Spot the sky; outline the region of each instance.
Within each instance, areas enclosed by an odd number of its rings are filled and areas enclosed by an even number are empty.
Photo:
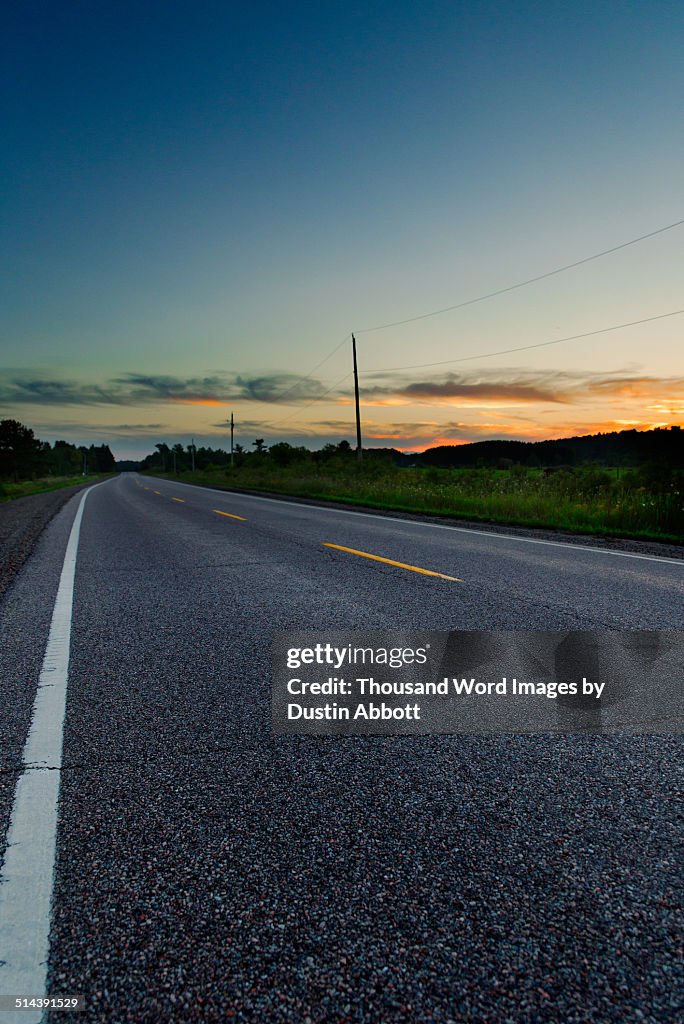
[[[313,447],[355,437],[350,333],[357,338],[364,444],[411,450],[499,437],[531,440],[684,423],[684,315],[667,315],[684,308],[683,260],[684,218],[683,60],[684,8],[679,2],[377,2],[261,3],[75,1],[62,5],[13,5],[5,16],[2,46],[2,228],[0,416],[25,422],[42,440],[109,444],[118,458],[138,458],[160,442],[226,447],[229,413],[236,417],[235,439],[248,448],[257,437]],[[433,316],[423,316],[508,287],[657,231],[654,236],[540,281]]]

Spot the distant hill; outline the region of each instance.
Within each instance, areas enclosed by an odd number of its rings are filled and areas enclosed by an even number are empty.
[[[126,460],[120,460],[115,463],[115,470],[119,472],[135,471],[139,469],[140,465],[140,461]]]
[[[664,464],[674,468],[684,468],[684,430],[677,426],[644,431],[630,430],[534,442],[503,440],[476,442],[465,445],[453,445],[430,448],[421,454],[408,457],[399,452],[401,464],[415,464],[440,467],[496,466],[502,458],[528,466],[580,465],[587,462],[608,466],[634,466],[651,462]]]

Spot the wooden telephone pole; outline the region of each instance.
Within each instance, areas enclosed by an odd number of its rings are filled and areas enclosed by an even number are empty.
[[[230,423],[230,464],[232,468],[234,464],[234,419],[233,412],[231,412]]]
[[[357,440],[357,459],[361,460],[363,454],[361,432],[360,409],[358,374],[357,362],[356,343],[354,334],[352,332],[353,365],[355,392],[356,426]]]

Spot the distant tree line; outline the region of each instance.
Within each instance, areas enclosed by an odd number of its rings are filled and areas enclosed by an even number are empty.
[[[590,464],[611,467],[636,467],[650,465],[676,469],[684,469],[684,430],[677,426],[644,431],[630,430],[536,442],[496,440],[431,448],[422,453],[404,453],[392,448],[364,449],[364,459],[390,461],[399,466],[450,468],[509,468],[515,465],[530,467],[577,467]],[[235,446],[234,465],[253,467],[267,463],[282,468],[298,463],[319,463],[331,460],[346,462],[355,458],[355,451],[346,440],[314,450],[280,441],[267,446],[263,438],[256,438],[247,451],[240,443]],[[141,469],[181,473],[192,469],[203,470],[227,467],[230,463],[230,454],[222,448],[198,447],[158,443],[155,452],[145,457],[139,465]]]
[[[63,440],[58,440],[52,445],[36,438],[32,429],[13,419],[5,419],[0,422],[0,479],[16,481],[31,479],[44,476],[72,476],[84,473],[102,473],[113,472],[115,468],[115,459],[108,445],[77,446]]]
[[[613,467],[634,467],[648,463],[660,464],[673,468],[684,468],[684,431],[678,426],[642,431],[630,430],[534,442],[503,440],[485,441],[456,446],[442,446],[429,449],[418,456],[403,459],[419,464],[447,468],[478,467],[495,467],[502,461],[532,467],[577,466],[589,463]]]
[[[253,467],[267,463],[280,467],[285,467],[297,462],[319,462],[334,458],[349,459],[355,457],[355,453],[348,441],[344,440],[337,444],[326,444],[320,450],[312,451],[302,446],[294,446],[286,442],[278,442],[268,446],[262,437],[252,441],[252,452],[239,443],[235,445],[233,463],[236,467],[247,466]],[[146,456],[139,464],[140,470],[153,470],[178,474],[192,470],[218,469],[229,466],[231,462],[230,453],[222,448],[176,444],[171,446],[165,443],[157,443],[155,452]]]

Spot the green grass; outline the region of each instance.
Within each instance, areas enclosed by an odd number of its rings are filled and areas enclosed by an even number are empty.
[[[216,467],[181,475],[180,479],[209,486],[262,491],[354,504],[379,509],[411,512],[483,522],[567,530],[577,533],[682,543],[684,539],[684,499],[678,487],[681,477],[673,477],[664,489],[641,479],[639,470],[620,471],[591,466],[545,475],[542,470],[515,467],[507,470],[485,469],[411,469],[395,467],[373,458],[361,464],[348,460],[334,460],[316,465],[308,461],[284,467],[274,466],[267,457],[259,464],[251,457],[248,464],[231,470]]]
[[[102,478],[100,474],[93,474],[85,476],[80,475],[68,477],[47,477],[28,481],[12,482],[4,481],[0,483],[0,503],[23,497],[85,483],[92,483]]]

